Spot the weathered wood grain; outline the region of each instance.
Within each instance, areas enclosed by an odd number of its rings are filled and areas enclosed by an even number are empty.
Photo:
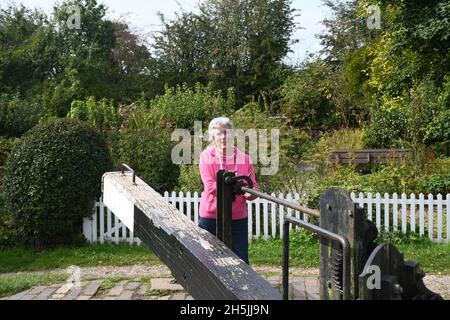
[[[281,299],[281,294],[219,240],[208,232],[200,228],[180,212],[171,204],[167,203],[162,196],[136,176],[136,184],[132,184],[131,173],[110,172],[103,175],[103,189],[115,194],[123,200],[128,201],[134,205],[133,222],[134,234],[152,250],[169,268],[177,280],[195,299],[256,300]],[[104,194],[105,203],[109,207],[108,200],[112,197]],[[127,219],[129,224],[132,219]],[[114,208],[109,208],[114,212]]]

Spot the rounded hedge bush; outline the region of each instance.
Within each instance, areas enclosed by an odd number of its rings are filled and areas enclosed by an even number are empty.
[[[101,180],[103,173],[112,170],[111,156],[105,139],[91,127],[77,120],[67,119],[59,119],[36,126],[32,129],[16,144],[7,160],[5,172],[5,200],[6,206],[13,216],[13,225],[17,231],[20,238],[24,243],[41,246],[64,243],[69,243],[82,233],[82,217],[91,215],[93,202],[101,194]]]

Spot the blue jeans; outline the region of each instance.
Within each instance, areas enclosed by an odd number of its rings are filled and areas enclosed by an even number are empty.
[[[245,263],[249,264],[248,253],[248,218],[238,220],[232,220],[232,251],[242,259]],[[204,229],[210,232],[211,234],[216,235],[216,220],[199,217],[199,226]]]

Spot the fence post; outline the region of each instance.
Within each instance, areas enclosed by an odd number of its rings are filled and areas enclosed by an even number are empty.
[[[277,224],[276,215],[276,203],[272,202],[271,205],[271,209],[272,227],[272,237],[275,238],[276,236],[276,228]],[[276,197],[275,194],[275,193],[270,194],[274,197]]]
[[[373,203],[373,196],[371,192],[370,191],[367,195],[367,204],[368,220],[372,221],[373,219],[372,209]]]
[[[100,243],[103,244],[104,242],[104,232],[105,234],[104,227],[104,209],[105,207],[103,202],[101,198],[100,202],[99,211],[100,233]]]
[[[434,206],[433,195],[429,193],[428,198],[428,233],[430,240],[433,240],[434,236],[434,225],[433,218]]]
[[[83,220],[83,234],[89,243],[92,243],[93,241],[92,237],[93,235],[93,227],[91,217],[84,217]]]
[[[396,232],[397,232],[398,228],[398,197],[397,193],[394,193],[392,199],[393,197],[393,231]]]
[[[198,225],[199,207],[199,201],[198,192],[194,192],[194,221],[196,225]]]
[[[381,197],[380,193],[376,193],[376,226],[378,230],[381,230]]]
[[[423,236],[424,232],[424,211],[425,213],[424,206],[424,194],[420,193],[419,196],[419,235],[422,236]]]
[[[410,223],[411,231],[415,233],[416,231],[416,213],[415,215],[416,203],[415,194],[410,194]]]
[[[450,242],[450,194],[447,194],[446,197],[446,212],[447,210],[446,219],[447,232],[446,236],[447,242]]]
[[[283,240],[284,234],[284,206],[282,205],[278,205],[279,218],[280,234],[280,238],[282,238]],[[280,193],[279,192],[278,198],[280,199],[284,199],[282,194]]]
[[[404,193],[402,193],[401,201],[402,213],[402,233],[405,234],[406,234],[407,230],[407,207],[406,194]]]
[[[390,223],[389,208],[389,201],[390,203],[389,195],[390,194],[386,193],[384,195],[384,207],[385,211],[384,214],[384,218],[385,232],[389,232]]]
[[[251,243],[253,239],[253,210],[252,212],[253,201],[248,201],[247,204],[248,225],[248,239],[249,243]]]
[[[438,229],[437,231],[438,241],[441,242],[442,242],[442,209],[443,205],[442,196],[443,195],[439,194],[437,196],[437,221],[438,219],[437,224]]]

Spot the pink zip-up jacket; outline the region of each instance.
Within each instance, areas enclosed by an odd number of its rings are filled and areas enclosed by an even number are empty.
[[[204,185],[204,191],[201,198],[199,215],[203,218],[212,219],[216,219],[216,177],[217,173],[221,168],[219,157],[214,147],[210,146],[201,153],[199,163],[199,168],[202,181]],[[222,166],[224,170],[235,171],[237,168],[237,175],[248,175],[249,173],[254,185],[254,189],[258,189],[253,166],[249,156],[235,147],[235,154],[232,156],[222,158]],[[232,204],[232,220],[238,220],[247,218],[247,205],[245,197],[242,195],[237,195],[235,200]]]

